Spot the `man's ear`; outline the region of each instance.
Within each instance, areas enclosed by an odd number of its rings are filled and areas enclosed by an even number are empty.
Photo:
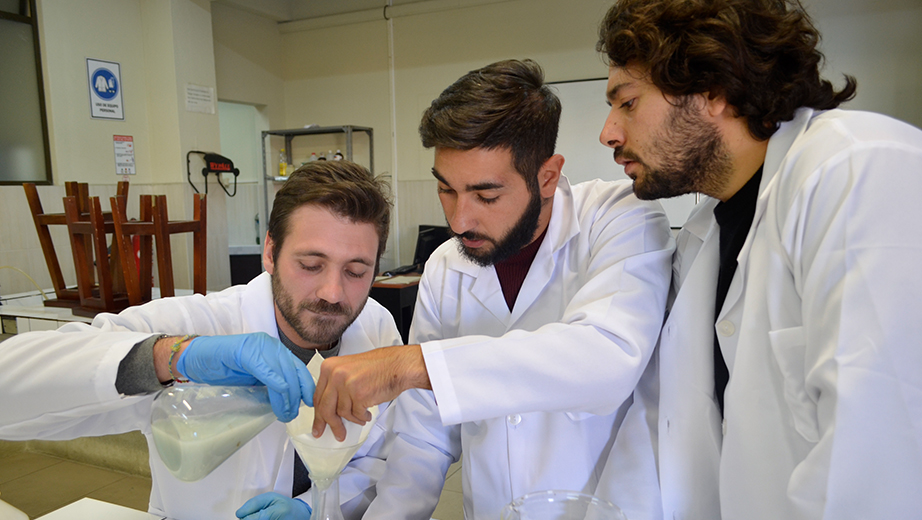
[[[700,95],[704,103],[704,109],[707,115],[713,119],[722,118],[732,118],[736,117],[736,112],[729,104],[726,99],[722,94],[714,92],[707,92]]]
[[[264,242],[263,257],[263,265],[265,269],[270,275],[274,274],[274,268],[273,253],[274,243],[267,231]]]
[[[553,197],[560,177],[565,160],[563,156],[559,154],[555,154],[546,160],[538,172],[538,185],[540,194],[542,199],[547,199]]]

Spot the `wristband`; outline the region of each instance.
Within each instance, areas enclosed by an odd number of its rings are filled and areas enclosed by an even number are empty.
[[[182,343],[198,336],[194,334],[190,334],[180,337],[171,347],[171,352],[168,361],[168,369],[171,377],[175,383],[189,383],[188,379],[178,377],[173,371],[173,359],[179,350]]]

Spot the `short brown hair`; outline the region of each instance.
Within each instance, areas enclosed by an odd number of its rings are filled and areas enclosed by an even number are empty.
[[[537,174],[542,164],[554,154],[559,124],[561,105],[558,98],[544,82],[544,73],[540,66],[532,60],[503,60],[467,73],[442,92],[424,113],[419,129],[423,147],[440,147],[461,150],[479,149],[507,149],[511,151],[515,168],[524,178],[530,189],[537,189]]]
[[[798,0],[619,0],[609,10],[600,27],[597,50],[606,54],[611,66],[638,66],[649,72],[652,83],[667,95],[678,96],[706,93],[723,96],[739,115],[746,118],[750,133],[759,140],[766,140],[776,131],[780,122],[792,120],[797,108],[831,109],[852,98],[856,89],[856,79],[847,75],[845,87],[837,93],[829,81],[820,79],[819,70],[824,56],[816,47],[821,36]]]
[[[364,167],[352,162],[344,161],[311,161],[293,172],[276,194],[268,225],[268,233],[273,241],[273,258],[276,262],[283,243],[288,233],[291,214],[300,207],[310,204],[321,206],[355,223],[369,223],[374,225],[379,239],[376,262],[376,272],[388,238],[391,206],[389,183],[380,178],[376,178]]]

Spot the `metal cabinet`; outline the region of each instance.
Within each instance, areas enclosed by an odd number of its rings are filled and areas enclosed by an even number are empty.
[[[273,184],[286,181],[287,177],[272,175],[267,170],[270,163],[277,167],[277,161],[270,161],[271,147],[268,143],[270,136],[279,136],[284,138],[284,147],[288,162],[292,165],[292,141],[297,138],[327,134],[345,134],[345,159],[353,161],[353,141],[355,133],[363,133],[367,135],[368,141],[368,169],[374,174],[373,128],[367,127],[344,125],[340,126],[321,127],[317,126],[295,129],[262,131],[262,148],[264,209],[260,223],[260,231],[261,237],[265,236],[267,222],[271,207],[270,198],[274,196]]]

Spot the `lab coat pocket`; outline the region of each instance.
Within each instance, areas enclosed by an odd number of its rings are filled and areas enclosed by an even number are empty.
[[[772,350],[783,377],[783,391],[785,400],[792,414],[795,429],[808,441],[815,443],[819,441],[819,427],[817,419],[817,409],[815,401],[807,394],[805,384],[806,345],[803,326],[795,327],[770,331],[769,336]]]

